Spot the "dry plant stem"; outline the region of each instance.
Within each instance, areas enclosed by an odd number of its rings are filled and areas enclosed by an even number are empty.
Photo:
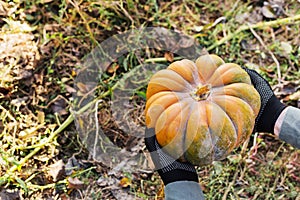
[[[150,58],[144,61],[145,63],[160,62],[168,62],[168,60],[164,57],[160,57],[156,58]],[[183,58],[179,56],[180,57],[174,57],[173,59],[174,61],[178,60],[183,59]]]
[[[96,138],[94,142],[93,155],[93,159],[96,160],[95,156],[96,154],[97,148],[96,150],[98,140],[97,139],[99,134],[99,130],[98,115],[98,106],[101,101],[102,103],[102,99],[98,100],[97,100],[95,104],[95,119],[96,131],[96,135],[95,139]]]
[[[252,199],[252,200],[256,200],[262,192],[261,193],[261,189],[260,189],[256,190],[256,191]]]
[[[276,177],[273,185],[272,188],[270,188],[268,193],[265,199],[267,200],[270,199],[270,198],[272,194],[272,192],[274,192],[276,188],[279,178],[280,177],[279,172],[276,174]]]
[[[279,62],[271,50],[269,50],[265,44],[260,36],[256,33],[254,29],[250,27],[250,29],[252,33],[260,43],[268,52],[271,56],[276,65],[277,71],[278,80],[279,86],[280,87],[282,86],[281,82],[282,82],[281,70],[280,69],[280,64]]]
[[[222,198],[222,200],[226,200],[228,195],[228,194],[232,188],[232,187],[236,181],[237,177],[239,173],[239,169],[238,171],[237,169],[234,175],[233,179],[229,184],[227,187],[225,192]],[[240,167],[240,164],[237,166]]]
[[[272,21],[264,22],[260,22],[255,24],[247,25],[243,25],[238,28],[235,32],[228,34],[228,35],[207,48],[207,51],[209,51],[223,44],[227,41],[231,40],[233,37],[237,36],[240,32],[248,30],[252,28],[253,29],[259,29],[268,27],[272,27],[281,25],[294,23],[296,21],[300,20],[300,14],[294,16],[280,19]]]
[[[39,185],[33,184],[29,182],[27,183],[29,188],[33,189],[42,190],[48,189],[55,188],[56,185],[59,184],[66,184],[67,182],[66,178],[65,180],[58,181],[58,182],[45,185]]]
[[[96,40],[92,31],[89,25],[89,23],[86,19],[83,14],[80,10],[79,6],[81,2],[77,3],[79,2],[75,1],[73,2],[72,0],[68,1],[72,4],[77,11],[80,16],[84,22],[86,26],[86,28],[92,40],[95,44],[98,44],[97,40]]]

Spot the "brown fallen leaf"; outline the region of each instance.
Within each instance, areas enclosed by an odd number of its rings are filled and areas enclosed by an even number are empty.
[[[298,91],[288,96],[289,100],[295,101],[300,100],[300,91]]]
[[[61,95],[58,95],[57,97],[52,100],[48,103],[47,107],[50,106],[51,111],[54,113],[58,113],[60,115],[64,115],[68,114],[67,110],[66,109],[68,102],[67,102],[68,100]]]
[[[118,64],[114,63],[107,68],[107,72],[111,74],[116,72],[117,70],[120,66]]]
[[[157,199],[164,199],[165,196],[164,191],[164,187],[162,184],[161,186],[157,192],[156,195]]]
[[[74,88],[68,85],[65,85],[66,91],[72,94],[73,93],[77,92],[76,91]]]
[[[43,111],[37,111],[37,117],[38,121],[40,124],[44,124],[45,120],[45,115]]]
[[[262,7],[262,13],[264,17],[271,19],[276,19],[277,17],[275,13],[274,12],[274,11],[270,5],[266,5]]]
[[[80,181],[77,177],[72,178],[74,177],[68,177],[68,188],[73,189],[82,189],[84,186],[84,182]]]
[[[172,62],[174,61],[174,56],[172,52],[166,52],[164,53],[164,57],[165,57],[167,61]]]
[[[131,185],[131,181],[133,181],[131,179],[127,177],[124,177],[120,180],[119,185],[124,188],[125,188]]]
[[[50,166],[50,170],[49,168],[48,174],[52,177],[54,182],[59,181],[57,180],[62,180],[64,178],[65,174],[65,166],[62,160],[60,160],[55,163],[51,165]]]

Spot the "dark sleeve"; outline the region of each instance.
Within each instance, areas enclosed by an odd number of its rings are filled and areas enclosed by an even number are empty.
[[[288,109],[282,123],[279,134],[279,138],[284,141],[290,144],[296,148],[300,149],[300,109],[293,107],[288,107]]]
[[[205,199],[199,183],[192,181],[176,181],[178,182],[169,183],[165,188],[165,199],[168,200],[203,200]]]

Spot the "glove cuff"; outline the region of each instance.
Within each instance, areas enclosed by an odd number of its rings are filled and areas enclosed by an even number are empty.
[[[175,170],[174,170],[166,172],[163,173],[161,170],[158,170],[158,174],[159,173],[161,178],[163,181],[165,186],[170,183],[178,181],[189,181],[198,182],[198,178],[197,173],[194,173],[189,171],[177,169]]]
[[[279,101],[277,97],[273,94],[268,101],[265,107],[263,108],[266,110],[261,111],[262,115],[257,117],[257,130],[255,131],[261,132],[265,132],[274,133],[274,127],[277,120],[282,111],[286,108],[286,105],[285,105]]]

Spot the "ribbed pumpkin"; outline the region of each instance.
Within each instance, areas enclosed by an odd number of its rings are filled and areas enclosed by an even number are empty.
[[[224,159],[233,149],[245,141],[253,131],[255,120],[260,108],[260,97],[258,93],[252,85],[249,75],[238,65],[233,63],[226,63],[219,57],[215,55],[205,55],[198,58],[195,62],[185,59],[174,62],[165,69],[159,71],[152,76],[149,82],[146,95],[147,99],[145,111],[146,119],[146,126],[149,128],[154,128],[156,136],[158,142],[169,155],[184,162],[188,161],[195,165],[201,166],[212,163],[212,161]]]

